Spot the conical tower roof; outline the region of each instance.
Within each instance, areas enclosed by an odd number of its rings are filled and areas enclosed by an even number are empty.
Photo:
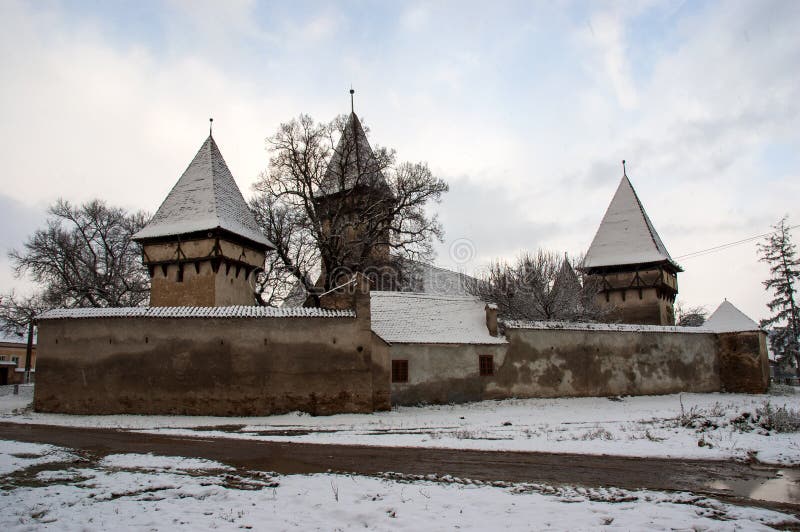
[[[557,274],[554,281],[552,290],[555,292],[577,290],[578,292],[581,288],[580,281],[575,271],[572,267],[566,255]]]
[[[209,135],[181,177],[170,192],[148,224],[133,237],[138,241],[218,229],[224,230],[271,249],[275,247],[260,230],[213,137]]]
[[[320,185],[320,193],[325,196],[334,194],[352,189],[358,186],[381,188],[389,188],[359,119],[355,112],[351,112],[340,138],[329,163],[324,177]]]
[[[582,268],[591,268],[662,262],[668,263],[678,271],[683,271],[671,257],[654,227],[639,199],[628,177],[624,174],[613,198],[604,216],[583,263]]]
[[[725,299],[714,312],[706,321],[703,326],[718,333],[756,331],[761,330],[760,326],[731,303]]]
[[[566,255],[555,278],[551,291],[557,311],[565,318],[569,315],[578,311],[581,287],[581,284],[576,272],[572,267]]]

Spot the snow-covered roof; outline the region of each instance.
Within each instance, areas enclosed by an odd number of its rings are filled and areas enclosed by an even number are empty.
[[[761,330],[761,328],[757,323],[747,316],[726,299],[719,306],[705,322],[704,327],[719,333],[734,332],[744,332]]]
[[[411,291],[433,295],[460,296],[469,296],[468,284],[478,281],[464,273],[454,271],[423,262],[414,260],[404,259],[402,262],[405,284],[410,287]]]
[[[328,164],[325,175],[320,185],[320,193],[325,196],[352,189],[357,185],[389,188],[380,169],[379,164],[369,143],[360,121],[355,113],[351,112],[341,136]]]
[[[18,344],[27,345],[27,331],[24,332],[25,333],[17,334],[0,333],[0,344],[10,343],[14,344]],[[33,343],[34,347],[37,343],[36,333],[34,333]]]
[[[27,331],[16,333],[11,333],[0,330],[0,343],[27,343]]]
[[[444,296],[403,292],[386,292],[376,291],[371,293],[371,311],[372,331],[388,343],[459,344],[506,344],[505,338],[490,336],[486,324],[485,303],[473,297],[459,296]]]
[[[319,318],[354,318],[356,313],[352,310],[334,310],[302,307],[282,308],[251,306],[229,306],[225,307],[133,307],[99,308],[57,309],[48,311],[39,316],[39,320],[63,319],[110,318],[125,318],[134,317],[157,318],[290,318],[298,317]]]
[[[648,263],[665,261],[680,269],[676,262],[672,259],[645,211],[627,175],[623,175],[622,179],[591,244],[583,263],[584,268]]]
[[[510,320],[502,322],[507,328],[512,329],[564,330],[594,331],[629,332],[686,333],[697,333],[712,334],[716,332],[705,327],[664,326],[652,325],[628,324],[587,323],[556,321],[522,321]]]
[[[0,343],[4,343],[27,344],[27,327],[20,330],[4,330],[6,322],[0,319]],[[37,341],[37,332],[35,328],[34,331],[33,344],[35,345]]]
[[[275,247],[260,230],[213,138],[209,135],[186,170],[167,196],[149,223],[133,237],[138,240],[177,235],[220,228],[272,249]]]
[[[403,270],[401,277],[403,284],[399,291],[421,293],[432,295],[455,296],[466,296],[470,295],[468,288],[471,282],[477,284],[478,280],[464,273],[453,271],[416,260],[397,258],[397,263]],[[302,306],[308,297],[308,293],[300,282],[296,280],[281,307],[293,307]],[[319,277],[320,268],[316,266],[311,270]]]

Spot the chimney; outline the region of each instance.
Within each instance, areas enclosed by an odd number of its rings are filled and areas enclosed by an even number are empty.
[[[486,325],[490,335],[494,337],[498,336],[498,319],[497,321],[498,308],[495,303],[487,303],[485,307],[486,319]]]

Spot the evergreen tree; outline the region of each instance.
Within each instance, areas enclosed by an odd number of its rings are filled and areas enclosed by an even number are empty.
[[[765,327],[770,326],[774,328],[772,347],[781,362],[790,365],[800,366],[800,312],[797,305],[795,283],[800,277],[800,262],[797,258],[795,245],[791,241],[790,229],[786,216],[773,226],[775,230],[766,237],[764,243],[758,246],[761,261],[770,265],[770,278],[763,282],[765,288],[773,293],[773,299],[768,303],[768,307],[773,314],[770,318],[761,321],[761,325]]]

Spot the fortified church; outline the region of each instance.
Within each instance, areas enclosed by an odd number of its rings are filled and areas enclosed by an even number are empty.
[[[674,327],[673,308],[681,267],[671,258],[625,172],[580,267],[602,281],[597,301],[608,308],[611,323],[503,322],[494,304],[468,295],[464,275],[419,263],[406,262],[403,282],[355,276],[345,289],[323,296],[321,308],[309,307],[307,295],[297,290],[283,308],[255,307],[253,280],[274,246],[259,229],[211,133],[148,224],[137,234],[152,281],[149,307],[102,309],[57,309],[40,316],[39,351],[34,406],[39,411],[79,413],[159,413],[225,415],[260,415],[298,410],[319,414],[384,410],[395,404],[442,403],[513,397],[590,396],[718,391],[763,392],[768,382],[765,333],[726,301],[703,328]],[[354,220],[366,202],[390,207],[395,197],[380,171],[358,116],[352,111],[318,193],[318,212],[345,211]],[[352,254],[390,261],[388,245],[362,249],[353,244]],[[347,242],[358,243],[358,223],[339,229],[329,220],[326,228],[347,234]]]

